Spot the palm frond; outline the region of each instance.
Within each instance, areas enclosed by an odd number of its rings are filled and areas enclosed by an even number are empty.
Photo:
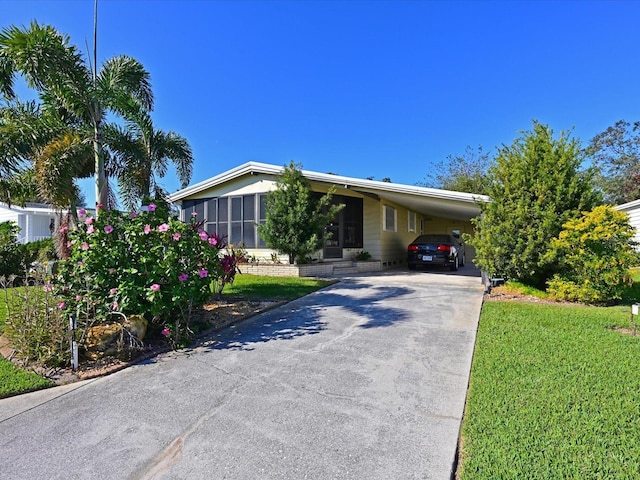
[[[124,55],[111,58],[104,62],[96,80],[96,90],[101,92],[99,96],[107,101],[108,107],[120,114],[129,104],[132,99],[145,109],[150,111],[153,107],[153,94],[149,74],[140,62],[130,57]]]
[[[82,141],[81,137],[73,132],[67,132],[61,136],[56,138],[47,144],[38,157],[35,164],[36,177],[40,188],[40,194],[50,203],[63,209],[78,200],[80,195],[80,190],[75,180],[78,176],[78,172],[86,168],[86,164],[91,163],[92,151],[89,145]]]

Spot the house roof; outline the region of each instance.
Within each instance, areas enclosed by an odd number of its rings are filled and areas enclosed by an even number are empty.
[[[13,203],[10,207],[7,203],[0,202],[0,208],[6,210],[15,212],[18,214],[47,214],[45,215],[54,214],[60,210],[48,204],[27,202],[24,207]]]
[[[627,212],[631,210],[633,210],[640,207],[640,199],[623,204],[612,207],[617,210]]]
[[[312,182],[334,185],[370,196],[375,196],[402,205],[421,214],[440,216],[461,220],[467,220],[478,215],[480,210],[476,202],[489,201],[489,197],[481,195],[378,181],[361,179],[331,174],[302,170],[302,174]],[[283,173],[285,167],[255,162],[249,162],[171,194],[169,198],[171,202],[179,202],[186,198],[246,175],[263,174],[277,176]]]

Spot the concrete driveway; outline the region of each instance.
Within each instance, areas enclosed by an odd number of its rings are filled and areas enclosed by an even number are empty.
[[[465,276],[466,266],[456,276],[429,272],[391,272],[343,279],[340,283],[222,331],[197,348],[171,353],[103,378],[0,401],[0,477],[8,479],[364,479],[447,479],[451,477],[483,291],[479,276]]]

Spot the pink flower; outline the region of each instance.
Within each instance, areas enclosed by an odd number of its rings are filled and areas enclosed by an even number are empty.
[[[98,210],[103,209],[104,205],[105,204],[99,203],[96,204],[96,209]]]
[[[198,213],[197,215],[197,212],[192,212],[191,215],[191,217],[197,217]]]
[[[137,217],[137,213],[135,212],[131,212],[130,214],[130,218],[133,219],[135,219]]]
[[[199,235],[201,239],[201,240],[206,241],[209,237],[206,231],[200,230]]]
[[[105,233],[109,234],[113,232],[114,229],[113,228],[111,225],[108,225],[104,227],[104,229]]]
[[[108,272],[109,272],[109,274],[113,275],[115,273],[115,269],[114,268],[110,268]]]
[[[69,241],[66,243],[66,247],[69,248],[73,245],[73,242]]]
[[[154,212],[156,210],[157,206],[155,204],[151,203],[152,204],[149,204],[147,208],[149,212]]]
[[[163,223],[158,227],[158,231],[163,232],[165,232],[169,230],[169,225],[165,223]]]
[[[117,288],[111,288],[109,292],[111,296],[112,295],[115,295],[117,292]]]
[[[83,262],[79,261],[77,264],[78,267],[82,267],[83,266]]]
[[[173,234],[173,240],[176,241],[180,240],[181,236],[182,235],[178,232],[177,232]]]
[[[199,273],[200,278],[206,278],[208,275],[208,271],[206,269],[202,268],[199,272],[198,275]]]
[[[146,224],[144,228],[144,232],[145,234],[149,234],[151,230],[151,228],[149,224]]]
[[[162,335],[165,336],[169,336],[171,332],[170,331],[168,328],[164,328],[161,332]]]
[[[78,295],[77,294],[75,298],[76,302],[78,302],[82,301],[82,296]]]
[[[66,303],[63,301],[62,301],[58,303],[58,308],[60,309],[64,309],[66,307]]]
[[[181,282],[185,282],[188,278],[188,274],[183,272],[178,277],[179,281]]]
[[[158,284],[152,284],[150,287],[151,290],[154,291],[159,291],[160,289],[160,285]]]
[[[90,234],[94,233],[94,227],[93,225],[89,225],[87,229],[87,233]]]
[[[114,301],[112,305],[112,309],[115,310],[117,310],[119,306],[118,302],[116,301]]]
[[[52,285],[48,282],[43,286],[43,290],[46,292],[51,292],[52,290]]]
[[[81,217],[85,217],[87,213],[86,209],[84,208],[80,208],[77,212],[78,216]]]
[[[219,241],[216,235],[209,237],[208,241],[210,245],[215,247],[216,246],[218,245]]]
[[[83,242],[81,246],[82,250],[84,250],[85,251],[89,249],[89,244],[87,242]]]
[[[87,217],[84,222],[87,225],[91,225],[93,222],[93,218],[91,217]]]
[[[64,233],[68,231],[69,230],[68,226],[61,226],[59,230],[60,233]]]

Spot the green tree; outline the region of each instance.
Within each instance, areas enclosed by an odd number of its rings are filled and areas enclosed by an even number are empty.
[[[636,229],[629,224],[629,218],[626,213],[615,210],[609,206],[601,205],[581,217],[567,222],[557,238],[553,239],[549,253],[549,260],[556,262],[561,271],[549,281],[549,293],[557,299],[600,304],[604,304],[621,299],[626,290],[632,283],[630,269],[638,264],[638,256],[633,239]]]
[[[332,204],[332,198],[335,188],[330,188],[326,194],[318,198],[312,191],[308,181],[299,170],[300,166],[292,162],[285,167],[283,173],[278,179],[277,188],[267,194],[266,205],[266,219],[265,224],[258,226],[259,233],[266,243],[268,247],[288,255],[290,264],[301,260],[321,248],[326,238],[325,228],[335,217],[344,206]]]
[[[105,127],[105,140],[114,155],[114,165],[113,172],[118,179],[120,194],[124,204],[128,209],[133,210],[139,206],[142,199],[151,197],[158,198],[166,198],[166,193],[158,183],[158,179],[164,177],[167,172],[169,162],[173,163],[183,189],[189,184],[192,174],[193,154],[187,139],[172,131],[167,132],[155,129],[150,115],[145,111],[141,111],[131,117],[124,128],[118,125],[112,124]]]
[[[473,220],[477,233],[468,242],[476,248],[475,264],[492,275],[499,274],[538,288],[544,288],[548,279],[557,271],[557,266],[545,259],[552,239],[560,233],[563,224],[598,204],[599,198],[593,187],[592,172],[580,170],[582,158],[579,143],[563,131],[557,139],[549,127],[534,121],[532,131],[523,133],[512,145],[500,148],[494,164],[489,170],[490,180],[487,191],[492,201],[480,204],[481,214]]]
[[[593,138],[586,150],[587,155],[593,159],[595,165],[598,169],[597,183],[604,195],[605,201],[612,204],[626,203],[640,198],[640,122],[630,123],[620,119],[615,124]]]
[[[455,191],[479,194],[487,194],[489,183],[489,176],[488,171],[491,164],[491,160],[488,153],[484,152],[480,145],[475,151],[471,146],[467,146],[464,153],[460,155],[448,155],[445,161],[439,162],[428,175],[423,185],[429,187]]]
[[[61,34],[52,27],[32,22],[30,26],[21,28],[13,26],[3,29],[0,35],[0,90],[8,100],[16,98],[13,87],[16,74],[21,74],[29,86],[38,92],[42,102],[57,112],[69,124],[82,125],[71,135],[67,131],[64,141],[59,142],[58,147],[74,147],[73,157],[78,151],[78,140],[91,145],[93,153],[93,171],[96,189],[96,202],[106,208],[109,204],[109,198],[102,133],[107,113],[125,118],[141,109],[151,110],[153,97],[148,73],[138,61],[128,56],[119,56],[108,59],[98,71],[96,63],[87,62],[76,47],[70,44],[69,37]]]
[[[14,222],[2,222],[0,225],[0,276],[8,277],[11,275],[19,275],[24,268],[20,263],[20,256],[19,247],[17,241],[17,236],[20,230],[19,226]]]

